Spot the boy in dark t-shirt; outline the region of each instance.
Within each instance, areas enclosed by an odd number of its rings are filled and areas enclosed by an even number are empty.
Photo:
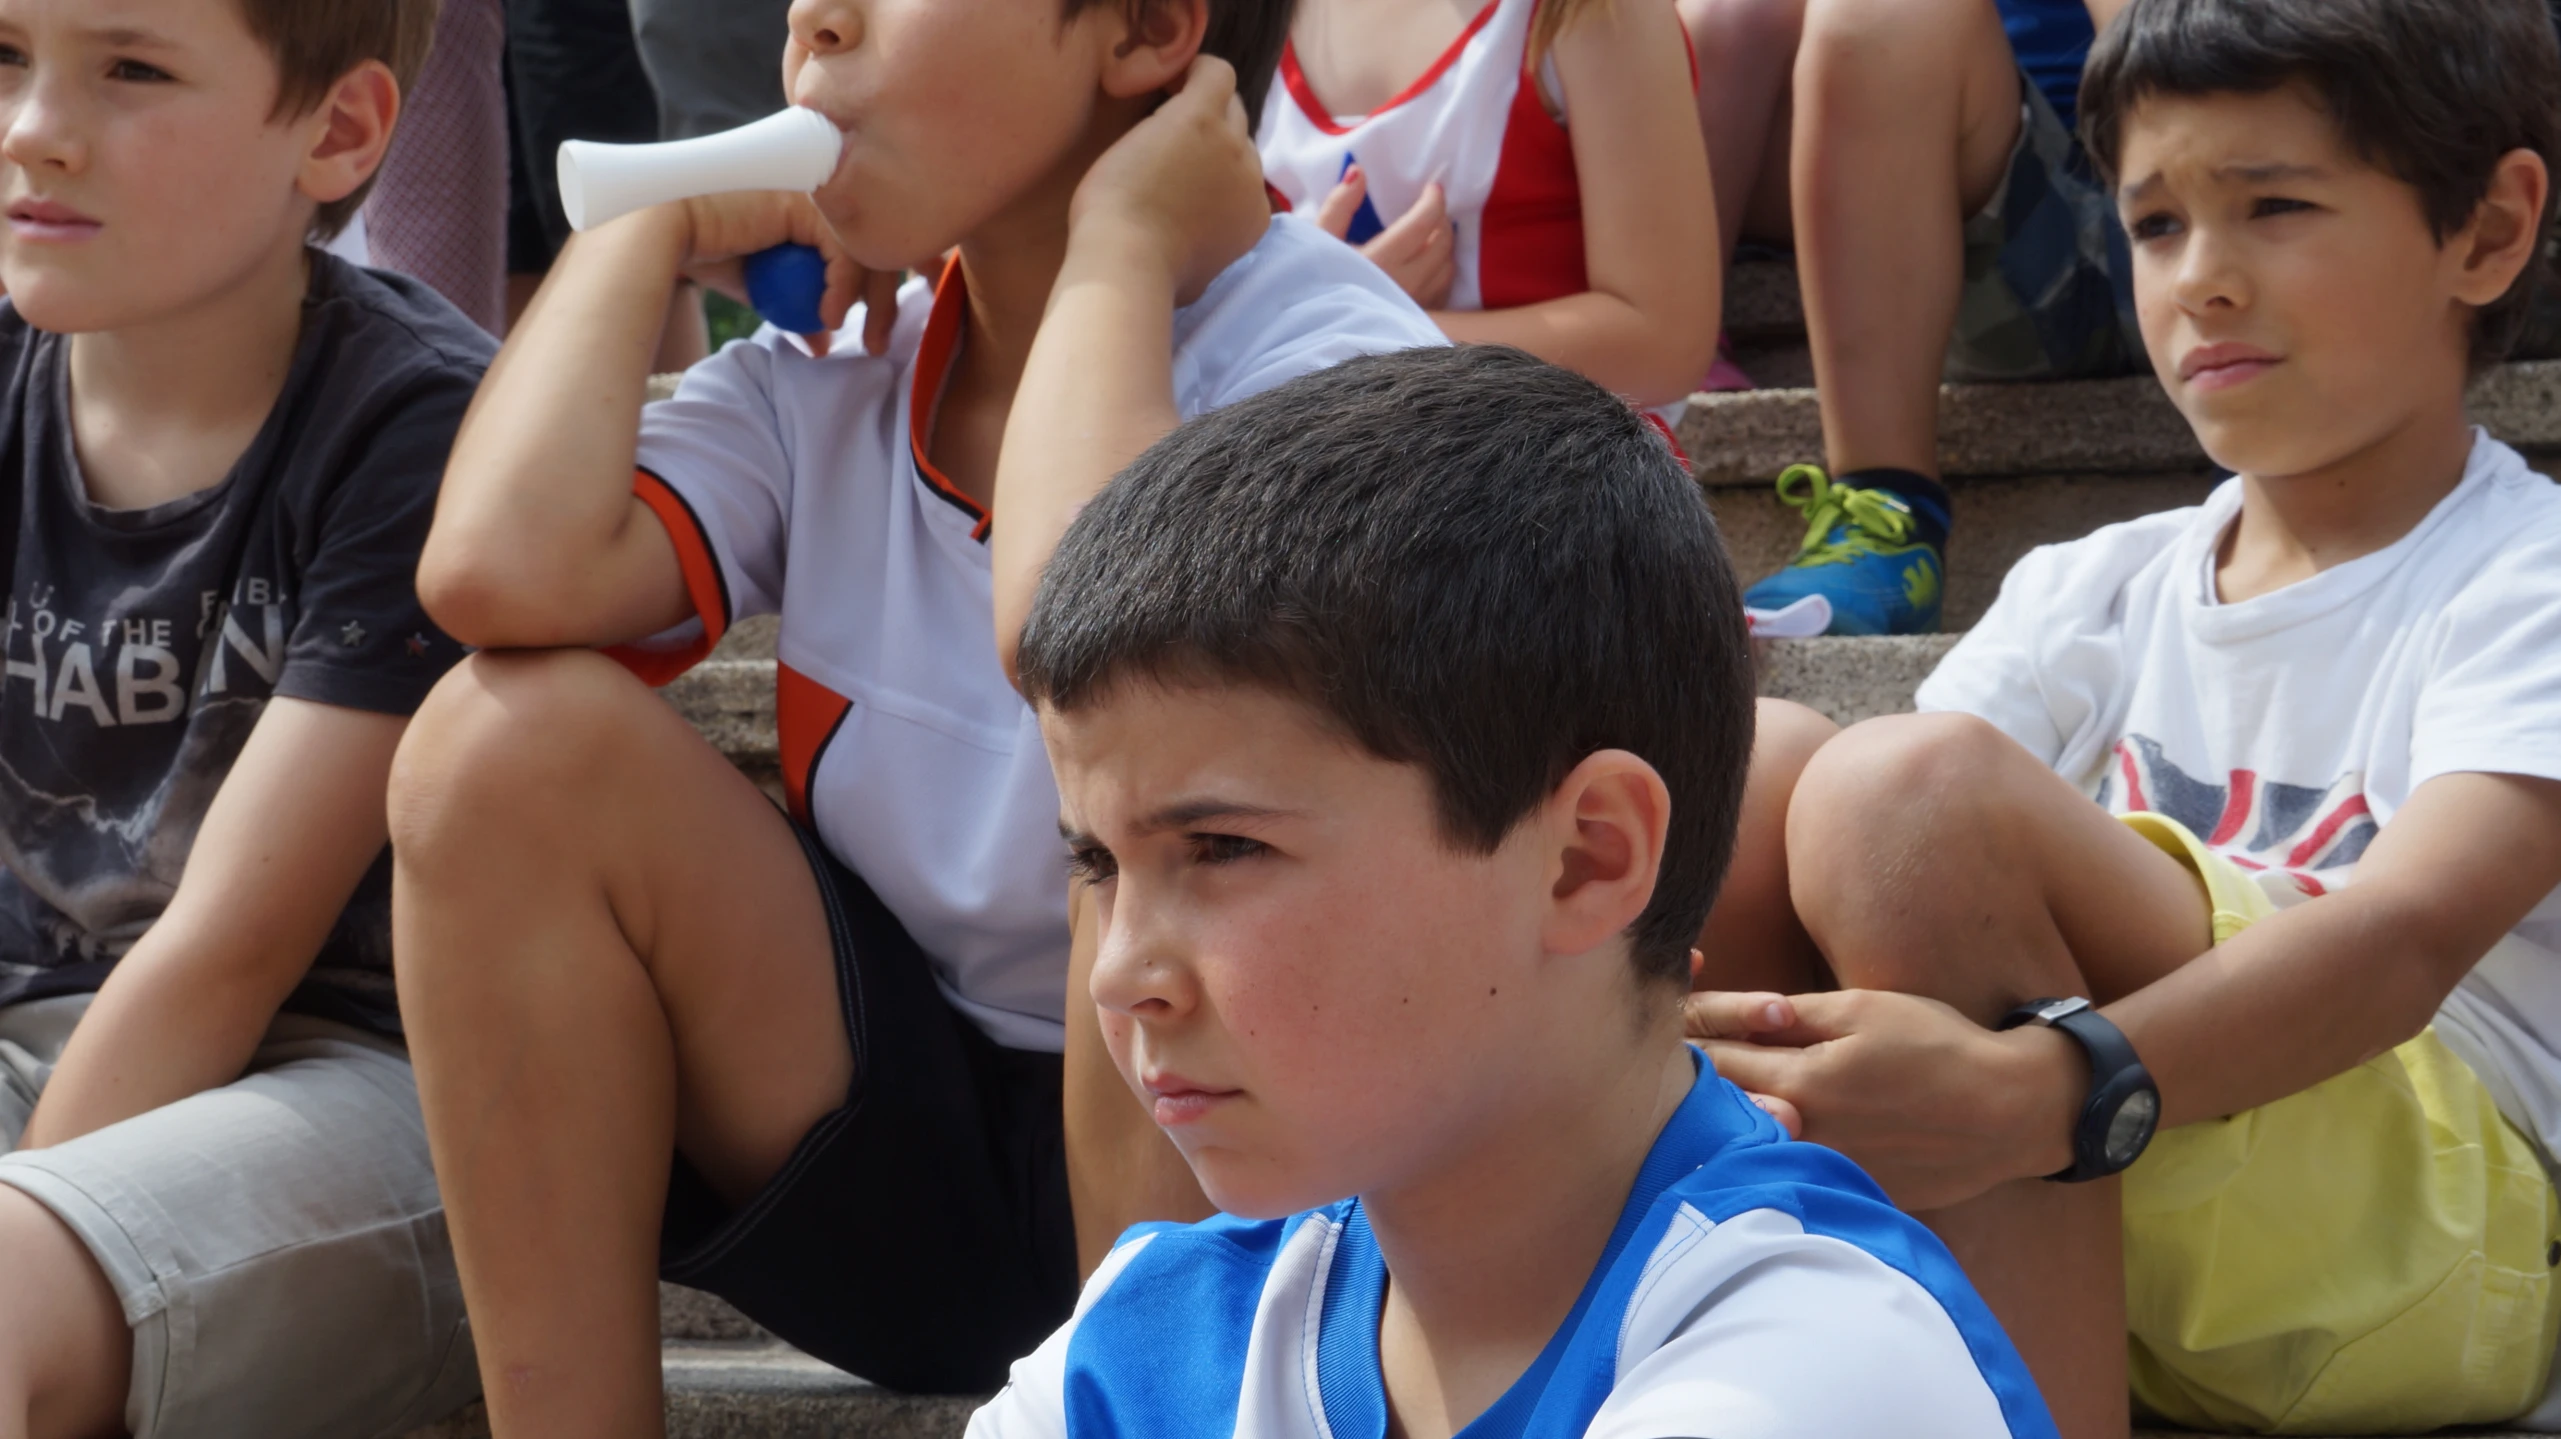
[[[476,1375],[392,991],[383,790],[408,714],[462,653],[419,609],[413,579],[446,453],[494,342],[421,284],[358,269],[316,250],[360,205],[434,21],[434,0],[353,6],[298,0],[0,0],[0,284],[0,770],[0,1432],[294,1436],[399,1432],[468,1400]]]

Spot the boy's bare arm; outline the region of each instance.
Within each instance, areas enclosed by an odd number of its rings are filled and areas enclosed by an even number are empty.
[[[1222,59],[1195,59],[1180,91],[1104,153],[1082,181],[1071,206],[1069,246],[1011,405],[998,464],[991,537],[997,647],[1008,677],[1045,563],[1079,510],[1121,469],[1177,424],[1171,353],[1173,313],[1255,245],[1269,224],[1269,209],[1231,68]]]
[[[115,968],[74,1033],[25,1133],[28,1148],[58,1144],[236,1079],[245,1069],[280,1006],[304,976],[353,892],[386,843],[385,787],[406,719],[278,697],[270,702],[206,814],[175,895],[162,915]]]
[[[1595,7],[1558,41],[1555,65],[1571,103],[1569,128],[1581,198],[1588,289],[1581,294],[1514,309],[1435,314],[1453,341],[1513,344],[1650,406],[1685,399],[1709,370],[1721,321],[1715,204],[1678,15],[1670,6],[1618,5]]]
[[[2164,1127],[2234,1114],[2305,1090],[2419,1034],[2463,975],[2561,882],[2561,781],[2464,773],[2426,783],[2379,833],[2348,889],[2278,913],[2127,996],[2097,995],[2142,1056],[2161,1090]],[[2071,1163],[2070,1133],[2086,1093],[2087,1068],[2076,1046],[2043,1028],[1994,1033],[1935,1000],[1870,990],[1793,997],[1769,1014],[1771,996],[1703,995],[1692,1001],[1692,1033],[1708,1039],[1720,1073],[1746,1089],[1788,1100],[1817,1136],[1858,1156],[1907,1207],[1933,1208],[1967,1199],[2005,1181],[2056,1172]]]
[[[420,596],[437,622],[458,640],[484,648],[614,644],[655,635],[693,614],[674,546],[654,514],[632,494],[640,420],[669,294],[681,276],[709,278],[742,255],[789,240],[819,246],[834,257],[821,318],[840,324],[863,277],[839,256],[814,207],[802,196],[746,194],[655,207],[574,239],[490,368],[456,440],[418,577]]]

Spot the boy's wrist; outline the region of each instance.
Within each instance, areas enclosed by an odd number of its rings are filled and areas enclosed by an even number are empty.
[[[2088,1097],[2091,1080],[2089,1060],[2079,1045],[2061,1031],[2043,1026],[2027,1026],[2000,1033],[1997,1037],[2013,1061],[1998,1081],[2013,1099],[2007,1127],[2014,1140],[2011,1178],[2039,1178],[2069,1169],[2074,1162],[2073,1138]]]
[[[1062,282],[1070,277],[1111,279],[1161,288],[1170,297],[1178,286],[1175,264],[1166,253],[1162,238],[1149,226],[1134,218],[1106,211],[1078,215],[1071,225],[1068,248],[1060,273]]]
[[[663,267],[673,281],[693,259],[694,229],[690,213],[684,201],[650,207],[620,218],[593,231],[572,238],[563,258],[603,251],[626,263],[635,263],[645,255],[654,261],[652,269]]]

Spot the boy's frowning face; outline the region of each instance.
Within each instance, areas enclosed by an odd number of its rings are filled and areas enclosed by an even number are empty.
[[[2260,95],[2150,96],[2130,114],[2120,159],[2120,211],[2133,246],[2136,297],[2147,348],[2159,377],[2213,459],[2260,477],[2314,472],[2379,441],[2466,376],[2471,309],[2460,300],[2464,247],[2438,244],[2415,189],[2357,157],[2309,93],[2289,87]]]
[[[912,264],[972,235],[1046,181],[1056,182],[1060,211],[1084,167],[1061,168],[1082,154],[1106,57],[1124,33],[1119,4],[1090,5],[1069,21],[1060,0],[795,0],[784,66],[786,90],[793,102],[825,113],[847,136],[836,175],[817,194],[818,205],[853,258],[881,268]]]
[[[1479,1143],[1519,1101],[1506,1087],[1535,1083],[1537,1049],[1570,1021],[1539,1009],[1542,898],[1554,882],[1529,823],[1490,855],[1460,852],[1441,837],[1425,772],[1365,754],[1299,702],[1249,688],[1170,689],[1138,680],[1073,713],[1042,712],[1073,851],[1094,887],[1104,934],[1091,985],[1112,1057],[1222,1210],[1248,1216],[1279,1216],[1445,1170],[1451,1156]]]
[[[232,0],[0,0],[0,190],[5,190],[7,228],[0,232],[0,281],[32,324],[58,332],[112,329],[148,320],[214,297],[274,256],[279,243],[299,244],[314,204],[297,190],[310,124],[276,116],[278,69]]]

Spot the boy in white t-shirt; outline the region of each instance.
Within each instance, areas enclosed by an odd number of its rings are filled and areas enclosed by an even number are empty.
[[[1371,265],[1304,222],[1270,218],[1234,75],[1268,75],[1282,26],[1271,0],[801,0],[785,62],[792,97],[848,131],[844,159],[817,197],[733,196],[655,208],[576,240],[501,355],[465,427],[419,578],[428,606],[481,652],[430,698],[393,783],[400,972],[429,1124],[498,1433],[634,1435],[659,1431],[658,1275],[718,1292],[801,1348],[875,1381],[912,1391],[981,1392],[1067,1313],[1079,1275],[1061,1115],[1070,949],[1068,890],[1055,850],[1056,794],[1031,711],[1008,684],[1006,653],[1064,516],[1178,420],[1360,352],[1440,343],[1427,318]],[[789,238],[830,252],[829,322],[866,294],[863,316],[832,339],[761,334],[695,369],[670,403],[642,408],[658,316],[680,274],[729,283],[738,258]],[[668,679],[745,616],[780,613],[779,737],[788,819],[633,677]],[[1066,398],[1023,378],[1030,358],[1060,352],[1080,382]],[[939,278],[898,290],[898,262],[949,252]]]
[[[2215,459],[2238,473],[2205,503],[2032,553],[1919,696],[1924,715],[1859,726],[1815,754],[1788,812],[1789,875],[1798,912],[1845,989],[1832,995],[1703,997],[1692,1016],[1729,1079],[1796,1107],[1808,1137],[1842,1148],[1947,1239],[2026,1352],[2067,1436],[2124,1435],[2128,1377],[2139,1411],[2197,1429],[2353,1433],[2515,1420],[2542,1403],[2561,1325],[2561,1210],[2546,1172],[2561,1132],[2561,490],[2466,421],[2465,382],[2510,345],[2533,298],[2561,124],[2561,56],[2538,0],[2136,0],[2089,61],[2083,124],[2131,235],[2141,327],[2161,381]]]

